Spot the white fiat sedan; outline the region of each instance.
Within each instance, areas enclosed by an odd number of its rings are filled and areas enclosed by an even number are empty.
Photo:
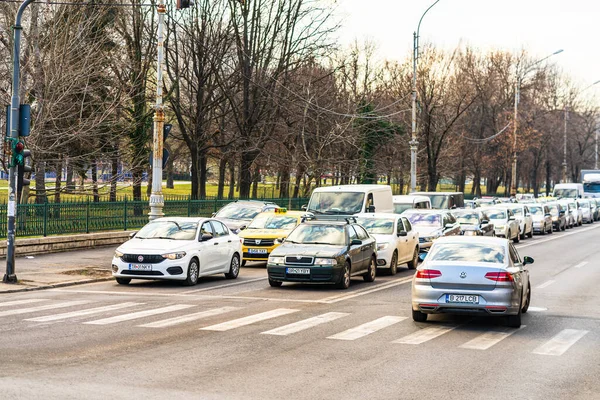
[[[406,217],[390,213],[365,213],[357,215],[357,222],[364,227],[371,236],[375,237],[377,244],[377,266],[380,268],[389,268],[390,274],[394,276],[397,272],[397,265],[406,263],[409,269],[416,269],[419,255],[419,234],[412,227],[410,222]]]
[[[221,222],[214,219],[202,218],[164,217],[152,221],[146,225],[129,240],[117,248],[112,263],[112,273],[119,284],[128,285],[132,279],[146,279],[177,280],[188,286],[195,285],[200,277],[224,272],[226,279],[236,279],[239,273],[242,244],[240,238],[234,234]]]

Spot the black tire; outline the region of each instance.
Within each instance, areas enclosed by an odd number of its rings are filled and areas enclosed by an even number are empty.
[[[393,254],[390,264],[390,266],[389,271],[390,275],[396,275],[398,266],[398,262],[397,260],[398,258],[396,250]]]
[[[408,269],[409,269],[413,270],[417,268],[418,263],[419,259],[419,252],[418,247],[415,247],[413,254],[413,258],[407,263]]]
[[[375,281],[377,268],[376,267],[376,260],[375,256],[372,256],[370,262],[367,272],[363,274],[363,278],[365,282],[371,282]]]
[[[427,320],[428,315],[419,311],[412,310],[412,317],[415,322],[426,322]]]
[[[246,260],[242,260],[241,265],[241,267],[245,267],[247,262]]]
[[[341,289],[348,289],[350,286],[350,275],[351,271],[350,264],[347,260],[344,267],[344,268],[340,277],[340,281],[338,282],[337,287]]]
[[[547,232],[550,234],[554,233],[553,232],[552,226],[551,226],[549,231]]]
[[[561,230],[562,231],[566,231],[567,226],[566,228],[566,221],[565,224],[562,225]]]
[[[533,226],[532,226],[530,231],[528,235],[529,238],[533,238]]]
[[[280,287],[282,286],[282,282],[278,281],[271,280],[269,277],[268,282],[269,280],[269,285],[272,287]]]
[[[520,241],[520,229],[517,233],[516,237],[513,239],[513,243],[519,243]]]
[[[239,256],[238,254],[234,254],[230,263],[230,268],[228,272],[224,274],[227,279],[235,279],[237,278],[239,274],[240,266]]]
[[[526,313],[527,312],[530,305],[531,297],[531,285],[529,282],[528,287],[527,295],[526,299],[526,303],[523,307],[522,309],[522,313]]]
[[[183,282],[183,286],[193,286],[197,284],[199,271],[199,263],[197,259],[193,257],[188,266],[187,277]]]
[[[546,233],[546,226],[544,225],[540,230],[540,235],[545,235]]]
[[[521,324],[522,307],[520,306],[517,314],[515,315],[511,315],[507,316],[507,326],[513,328],[520,328]],[[522,296],[521,298],[521,305],[522,303]]]
[[[131,281],[131,279],[129,278],[123,278],[117,277],[116,280],[118,284],[123,285],[128,285]]]

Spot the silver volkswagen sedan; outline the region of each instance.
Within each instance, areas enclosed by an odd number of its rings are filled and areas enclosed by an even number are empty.
[[[521,314],[528,310],[531,298],[531,290],[528,271],[525,266],[535,261],[530,257],[521,258],[512,244],[506,239],[490,237],[468,237],[455,236],[440,238],[434,242],[424,261],[418,268],[412,282],[412,319],[418,322],[426,322],[428,314],[438,313],[487,315],[507,317],[508,327],[521,327]]]

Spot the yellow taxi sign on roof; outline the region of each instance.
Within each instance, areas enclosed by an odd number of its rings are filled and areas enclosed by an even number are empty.
[[[277,210],[276,208],[274,212],[277,214],[283,214],[287,212],[287,208],[278,208]]]

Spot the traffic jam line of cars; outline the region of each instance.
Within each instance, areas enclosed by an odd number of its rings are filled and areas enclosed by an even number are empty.
[[[210,218],[165,217],[152,221],[116,250],[112,265],[113,273],[119,284],[129,284],[132,279],[177,279],[185,285],[195,285],[200,277],[216,274],[235,279],[246,262],[265,262],[269,286],[278,287],[285,283],[333,285],[348,290],[353,277],[360,277],[367,282],[374,282],[378,270],[395,276],[400,264],[416,270],[412,282],[412,318],[423,323],[430,314],[446,313],[503,316],[510,327],[519,327],[532,299],[527,266],[534,262],[530,257],[521,257],[511,242],[572,227],[599,218],[596,199],[565,199],[537,202],[524,198],[520,204],[511,199],[485,198],[466,203],[461,192],[423,192],[408,196],[392,196],[390,187],[385,185],[343,185],[315,189],[307,206],[301,211],[289,211],[273,203],[257,201],[236,201],[225,206]]]

